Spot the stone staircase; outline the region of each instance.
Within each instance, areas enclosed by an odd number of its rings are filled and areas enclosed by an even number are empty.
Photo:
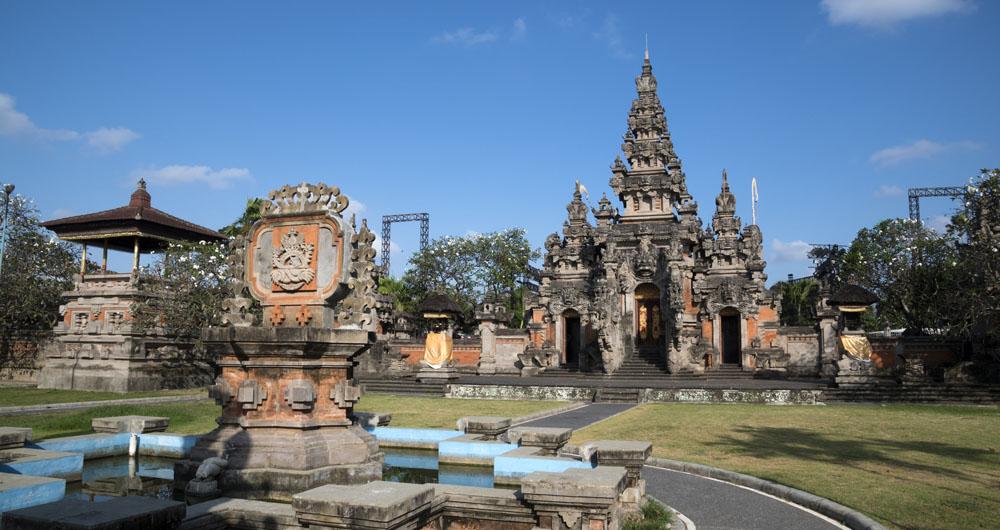
[[[446,384],[442,383],[421,383],[412,378],[390,379],[362,378],[359,376],[358,381],[366,392],[388,393],[398,395],[440,397],[444,396],[446,392]]]
[[[1000,386],[941,384],[928,383],[919,385],[864,389],[841,389],[833,388],[824,390],[822,401],[828,403],[857,403],[868,402],[957,404],[1000,405]]]
[[[640,389],[636,387],[602,387],[597,389],[594,395],[593,401],[601,403],[638,403],[640,396]]]
[[[707,380],[743,380],[754,379],[754,373],[751,371],[743,371],[739,365],[728,365],[724,364],[713,370],[706,370],[704,375]]]

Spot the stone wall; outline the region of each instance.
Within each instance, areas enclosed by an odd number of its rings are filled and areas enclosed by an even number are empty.
[[[516,364],[518,361],[518,355],[524,352],[529,343],[529,335],[526,330],[518,329],[502,329],[497,331],[496,344],[496,369],[497,373],[504,373],[519,374],[520,371]]]
[[[773,340],[773,344],[787,353],[789,357],[787,364],[787,376],[817,376],[820,370],[819,357],[820,346],[818,332],[812,327],[805,326],[795,327],[780,327]]]
[[[44,338],[21,338],[11,337],[0,341],[0,382],[6,383],[33,384],[37,383],[38,373],[41,367],[41,357],[40,353],[43,347]]]
[[[479,363],[481,352],[481,342],[479,337],[472,338],[454,339],[453,344],[453,357],[457,368],[463,371],[475,371]],[[390,341],[390,346],[398,349],[407,366],[414,370],[418,367],[419,363],[423,358],[425,345],[423,339],[416,339],[408,341]]]

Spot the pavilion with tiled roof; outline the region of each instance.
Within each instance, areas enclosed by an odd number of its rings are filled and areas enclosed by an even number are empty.
[[[165,249],[171,242],[186,241],[218,241],[226,239],[224,235],[214,230],[184,220],[152,207],[151,196],[147,190],[145,181],[140,179],[136,190],[132,193],[129,203],[125,206],[97,212],[47,221],[41,225],[56,233],[60,239],[80,243],[84,246],[81,274],[86,270],[86,246],[93,245],[103,249],[102,272],[107,270],[107,254],[108,248],[133,253],[133,271],[138,269],[140,254]]]

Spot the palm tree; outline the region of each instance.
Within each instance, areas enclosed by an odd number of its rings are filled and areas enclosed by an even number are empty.
[[[812,324],[814,319],[813,310],[816,298],[819,291],[819,285],[816,280],[809,278],[791,282],[780,282],[780,287],[782,294],[781,321],[782,325],[799,326]]]
[[[254,222],[261,218],[261,212],[264,199],[256,198],[247,199],[245,210],[239,218],[231,224],[220,229],[220,232],[226,236],[233,237],[247,234]]]

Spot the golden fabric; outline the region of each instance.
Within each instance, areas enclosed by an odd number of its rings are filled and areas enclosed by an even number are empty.
[[[423,361],[430,366],[435,369],[450,365],[453,357],[453,346],[452,337],[446,332],[433,332],[428,334],[425,343],[425,349]]]
[[[866,336],[862,335],[842,335],[840,338],[840,344],[845,354],[852,359],[867,361],[871,360],[872,354],[872,348]]]
[[[653,339],[659,339],[661,334],[661,322],[659,306],[653,306],[652,313],[652,335]]]
[[[641,305],[639,311],[639,335],[642,340],[644,340],[647,338],[648,326],[647,320],[648,311],[646,305]]]
[[[838,309],[842,312],[851,312],[849,313],[865,312],[868,308],[865,306],[839,306]]]

